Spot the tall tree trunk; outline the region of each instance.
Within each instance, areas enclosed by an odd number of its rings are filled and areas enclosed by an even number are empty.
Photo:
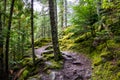
[[[7,0],[4,0],[4,13],[6,13],[6,6]],[[4,14],[3,21],[3,25],[5,28],[5,23],[6,19]]]
[[[4,15],[3,18],[3,26],[2,24],[3,28],[2,28],[3,30],[6,26],[6,15]],[[3,74],[2,74],[4,78],[5,74],[5,63],[4,65],[5,61],[4,59],[2,63],[3,63]],[[6,8],[7,0],[4,0],[4,14],[6,14]],[[3,59],[5,58],[4,55],[5,57],[4,50],[4,43],[3,46]],[[3,39],[3,44],[5,40],[6,39]],[[3,38],[5,37],[4,35]],[[1,42],[0,41],[0,43],[1,43]]]
[[[0,79],[3,80],[4,76],[4,69],[3,66],[4,68],[3,64],[4,66],[3,61],[3,40],[2,27],[2,18],[1,7],[0,9]]]
[[[58,39],[57,25],[56,19],[55,16],[56,18],[55,14],[54,1],[55,0],[49,0],[49,6],[50,20],[51,26],[52,40],[54,52],[55,60],[59,60],[60,56],[61,56],[59,48]]]
[[[67,27],[67,0],[65,0],[64,4],[65,10],[65,27]]]
[[[58,25],[58,21],[57,14],[57,2],[58,1],[54,0],[54,11],[56,24]]]
[[[11,27],[12,17],[14,5],[15,0],[12,0],[11,4],[10,13],[8,24],[8,29],[6,38],[6,42],[5,49],[6,47],[5,56],[5,70],[6,76],[5,74],[6,78],[5,76],[6,79],[4,80],[8,80],[9,78],[9,67],[8,63],[9,59],[9,45],[10,35],[10,31]]]
[[[31,0],[31,37],[32,45],[32,49],[33,61],[34,66],[35,64],[35,58],[34,45],[34,27],[33,29],[34,25],[33,16],[34,15],[33,8],[33,0]]]

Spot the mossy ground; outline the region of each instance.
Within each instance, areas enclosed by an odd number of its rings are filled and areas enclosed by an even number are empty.
[[[88,56],[89,56],[92,61],[93,73],[92,72],[93,76],[92,74],[92,80],[120,80],[120,42],[116,37],[113,39],[108,39],[104,42],[99,42],[99,44],[97,46],[93,47],[92,44],[94,40],[94,38],[90,36],[92,35],[90,33],[86,33],[81,35],[75,34],[73,29],[72,28],[68,28],[64,31],[63,36],[60,40],[61,49],[64,50],[71,50],[76,52],[83,53]],[[74,36],[76,37],[73,37]]]

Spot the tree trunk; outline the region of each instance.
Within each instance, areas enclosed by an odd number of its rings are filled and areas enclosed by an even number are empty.
[[[34,66],[35,64],[35,58],[34,45],[34,27],[33,29],[34,25],[33,16],[34,15],[33,8],[33,0],[31,0],[31,36],[32,46],[32,50],[33,62]]]
[[[58,21],[57,16],[57,2],[58,1],[54,0],[54,11],[56,24],[58,25],[57,19]]]
[[[4,13],[6,13],[6,6],[7,0],[4,0]],[[3,25],[5,28],[5,23],[6,19],[4,14],[3,21]]]
[[[4,76],[4,69],[3,66],[4,68],[3,64],[4,66],[3,61],[3,42],[2,29],[2,19],[1,8],[0,10],[0,79],[3,80]]]
[[[6,75],[5,76],[5,80],[8,80],[9,78],[9,67],[8,63],[9,59],[9,46],[10,32],[11,27],[12,17],[14,5],[15,0],[12,0],[10,11],[10,14],[8,24],[8,29],[6,38],[6,42],[5,49],[6,47],[5,56],[5,71]]]
[[[55,11],[54,4],[54,0],[49,0],[49,8],[50,18],[51,30],[52,36],[52,40],[54,52],[55,60],[59,60],[60,56],[61,56],[59,48],[58,39],[57,25],[56,19],[55,16]]]

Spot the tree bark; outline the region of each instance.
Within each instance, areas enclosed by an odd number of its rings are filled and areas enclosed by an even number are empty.
[[[54,0],[49,0],[49,7],[50,21],[51,26],[52,40],[54,52],[55,60],[59,60],[60,58],[60,53],[58,41],[58,35],[57,28],[57,24],[55,16],[55,11],[54,4]]]
[[[4,68],[3,64],[4,66],[3,61],[3,38],[2,29],[3,31],[2,26],[2,17],[1,8],[0,11],[0,79],[2,79],[3,80],[4,76],[4,69],[3,66]]]
[[[11,4],[10,13],[8,24],[8,29],[6,38],[6,42],[5,49],[6,47],[5,56],[5,71],[6,75],[5,76],[5,80],[8,80],[9,78],[9,67],[8,63],[9,59],[9,47],[10,33],[11,25],[12,21],[12,17],[14,5],[15,0],[12,0]]]
[[[35,56],[34,43],[34,27],[33,29],[34,25],[34,21],[33,18],[34,14],[33,5],[33,0],[31,0],[31,36],[32,46],[32,50],[33,62],[34,66],[35,64]]]
[[[56,24],[58,25],[58,21],[57,14],[57,2],[58,1],[54,0],[54,11]]]

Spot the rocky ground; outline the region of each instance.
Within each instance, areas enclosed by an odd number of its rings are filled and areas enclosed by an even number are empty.
[[[91,63],[90,59],[85,56],[82,54],[75,53],[67,51],[63,51],[62,54],[63,58],[64,56],[64,60],[63,67],[60,69],[49,69],[49,74],[42,71],[41,70],[39,74],[36,75],[40,76],[36,78],[34,77],[29,78],[28,80],[90,80],[92,72]],[[50,53],[54,51],[50,50],[51,46],[52,45],[46,45],[48,46],[44,46],[35,50],[35,55],[39,58],[43,58],[43,56],[41,56],[45,53],[52,54],[54,53]],[[46,66],[51,65],[53,64],[49,61],[47,61],[45,62]]]

